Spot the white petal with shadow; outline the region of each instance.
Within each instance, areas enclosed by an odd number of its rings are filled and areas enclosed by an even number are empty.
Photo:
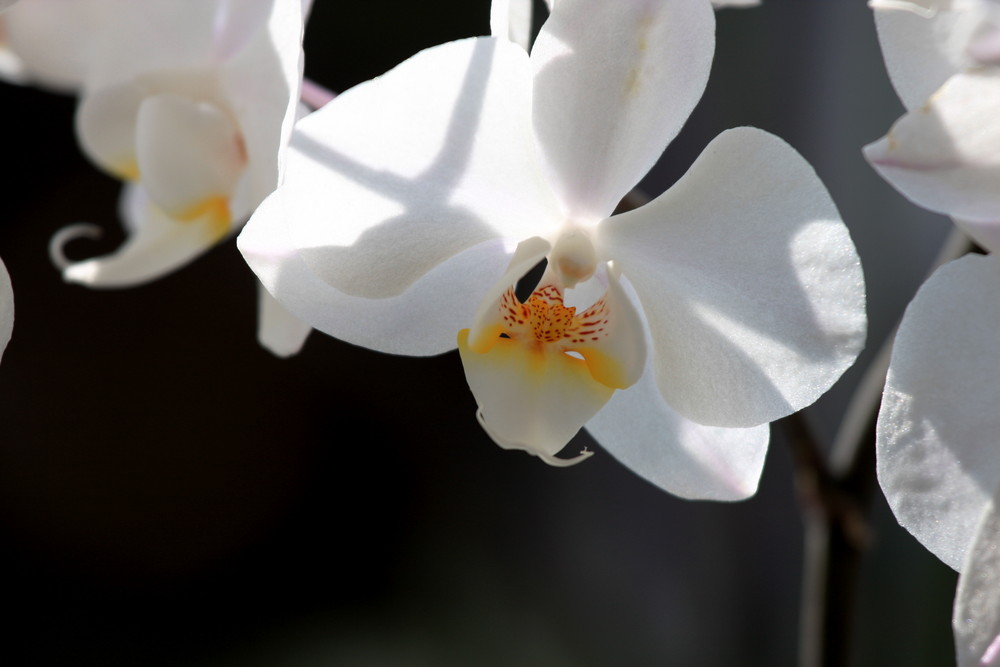
[[[478,38],[453,42],[422,51],[384,75],[349,90],[296,125],[285,179],[288,213],[295,221],[295,242],[304,261],[317,276],[342,293],[375,298],[398,296],[433,267],[462,251],[492,239],[507,238],[516,241],[545,232],[561,222],[556,203],[537,167],[529,122],[530,78],[526,53],[505,39]],[[269,224],[258,213],[250,224]]]
[[[337,290],[318,277],[303,260],[293,240],[294,234],[290,227],[295,221],[288,211],[286,187],[281,187],[264,201],[238,238],[238,245],[245,258],[268,290],[292,313],[314,327],[341,340],[383,352],[412,355],[430,355],[439,354],[455,348],[457,332],[471,322],[483,296],[499,279],[510,260],[512,250],[497,239],[478,244],[442,262],[426,273],[398,297],[377,299],[350,296]]]
[[[884,138],[864,148],[865,156],[885,179],[911,201],[930,210],[975,221],[993,222],[1000,218],[1000,68],[987,68],[982,70],[953,76],[922,106],[900,118]]]
[[[975,4],[962,0],[878,0],[872,3],[879,40],[889,76],[896,91],[907,109],[917,109],[951,76],[958,73],[971,64],[967,52],[970,40],[982,17]]]
[[[662,397],[681,414],[702,424],[746,428],[776,419],[811,404],[853,363],[864,342],[866,327],[863,275],[854,246],[827,191],[805,160],[781,140],[760,130],[741,128],[717,136],[677,184],[648,205],[605,221],[599,228],[600,248],[612,259],[638,295],[653,338],[653,366]]]
[[[652,365],[648,363],[647,371],[637,384],[628,389],[617,391],[606,406],[586,424],[586,428],[602,446],[629,469],[663,490],[686,499],[732,501],[750,497],[756,492],[768,445],[770,425],[741,429],[706,426],[693,422],[674,411],[663,399],[656,385]]]
[[[1000,432],[1000,389],[996,380],[1000,375],[1000,347],[995,336],[1000,318],[1000,260],[994,257],[970,255],[942,266],[926,281],[908,307],[896,336],[887,382],[878,419],[876,444],[880,485],[898,521],[928,549],[953,568],[960,568],[973,538],[976,524],[1000,482],[1000,459],[997,455],[997,439]]]
[[[714,14],[705,0],[678,0],[671,2],[652,2],[648,0],[560,0],[536,39],[531,56],[534,78],[533,125],[546,169],[571,218],[597,221],[611,214],[621,198],[646,174],[684,123],[705,90],[714,50]]]

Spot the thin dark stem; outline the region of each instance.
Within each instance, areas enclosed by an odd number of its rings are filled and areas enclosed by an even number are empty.
[[[795,470],[795,477],[806,526],[805,560],[801,622],[800,667],[841,667],[849,664],[853,610],[861,562],[869,541],[868,512],[875,484],[873,445],[861,448],[856,467],[849,475],[833,475],[802,414],[794,414],[781,421],[791,448]],[[874,413],[866,431],[866,441],[874,444]]]

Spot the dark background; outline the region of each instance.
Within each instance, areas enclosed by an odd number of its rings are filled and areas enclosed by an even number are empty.
[[[525,455],[499,450],[479,429],[457,355],[420,359],[382,356],[315,333],[293,360],[275,359],[255,343],[255,281],[230,240],[179,272],[150,285],[128,290],[96,291],[64,283],[47,258],[48,239],[66,224],[89,220],[107,230],[101,242],[79,241],[69,248],[76,259],[111,251],[123,240],[115,212],[119,185],[90,166],[75,147],[72,99],[29,88],[1,85],[0,96],[6,139],[0,252],[15,285],[16,325],[0,369],[0,592],[14,619],[0,626],[0,658],[13,665],[782,665],[795,663],[803,534],[787,448],[776,432],[757,497],[738,504],[690,503],[660,492],[602,452],[571,470],[552,469]],[[678,177],[713,136],[730,126],[755,125],[784,137],[813,163],[840,207],[866,265],[873,349],[884,338],[918,284],[948,224],[906,203],[866,167],[859,147],[883,134],[902,111],[885,75],[869,9],[860,1],[766,0],[762,8],[719,12],[716,61],[707,92],[688,125],[643,186],[654,194]],[[955,576],[895,524],[882,499],[876,500],[874,544],[865,568],[856,625],[858,665],[944,665],[953,661],[949,621]],[[488,1],[372,3],[317,0],[306,38],[307,76],[338,91],[378,74],[427,45],[488,32]],[[806,413],[829,442],[859,368]]]

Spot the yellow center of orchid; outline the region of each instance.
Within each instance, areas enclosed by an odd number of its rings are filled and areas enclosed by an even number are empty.
[[[459,331],[458,345],[467,380],[479,407],[477,415],[482,427],[501,448],[524,450],[553,466],[573,465],[591,454],[585,450],[571,459],[556,456],[582,427],[609,401],[616,390],[630,387],[637,381],[645,365],[644,325],[622,288],[615,268],[606,262],[602,268],[588,229],[570,226],[553,244],[539,237],[520,243],[508,270],[475,315],[472,328]],[[578,289],[587,295],[603,284],[605,293],[582,312],[564,303],[564,289]],[[514,285],[526,279],[542,255],[547,259],[546,269],[533,292],[522,302],[517,296]],[[593,278],[596,283],[580,284]],[[596,276],[599,267],[606,271]]]

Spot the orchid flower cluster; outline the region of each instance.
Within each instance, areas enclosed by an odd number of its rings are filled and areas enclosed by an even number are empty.
[[[966,256],[941,267],[928,279],[906,311],[897,334],[877,427],[878,476],[897,519],[928,549],[960,573],[953,620],[959,665],[996,664],[1000,659],[1000,463],[995,441],[1000,425],[996,332],[1000,317],[996,295],[1000,286],[1000,264],[994,254],[1000,247],[1000,189],[996,175],[1000,166],[1000,4],[991,0],[926,1],[909,3],[872,2],[888,71],[907,112],[882,139],[865,148],[865,154],[877,171],[914,204],[951,216],[956,225],[991,254]]]
[[[111,255],[71,261],[63,248],[102,229],[91,224],[69,224],[51,240],[51,258],[66,281],[94,288],[136,287],[179,269],[232,236],[260,284],[259,340],[280,357],[296,354],[312,328],[355,345],[394,355],[430,356],[457,349],[483,431],[502,449],[523,451],[554,467],[572,466],[596,454],[572,444],[581,429],[629,469],[669,493],[686,499],[741,500],[756,493],[773,423],[814,403],[855,361],[866,341],[865,282],[855,246],[828,191],[807,161],[780,137],[752,127],[731,128],[713,139],[673,187],[636,207],[637,185],[681,130],[706,89],[715,50],[715,7],[754,5],[748,0],[551,0],[545,17],[534,17],[531,2],[494,0],[489,12],[491,33],[430,47],[313,110],[303,104],[303,27],[312,3],[307,0],[24,0],[1,5],[0,77],[77,95],[76,132],[86,157],[123,183],[120,208],[127,241]],[[990,254],[968,256],[944,266],[928,280],[906,312],[897,335],[877,428],[878,479],[900,523],[961,576],[953,621],[960,665],[1000,661],[1000,462],[992,440],[1000,430],[998,345],[1000,262]],[[864,154],[877,172],[915,204],[946,215],[990,253],[1000,250],[1000,5],[993,0],[871,0],[887,67],[907,113]],[[11,279],[0,263],[0,353],[11,338],[14,317]]]

